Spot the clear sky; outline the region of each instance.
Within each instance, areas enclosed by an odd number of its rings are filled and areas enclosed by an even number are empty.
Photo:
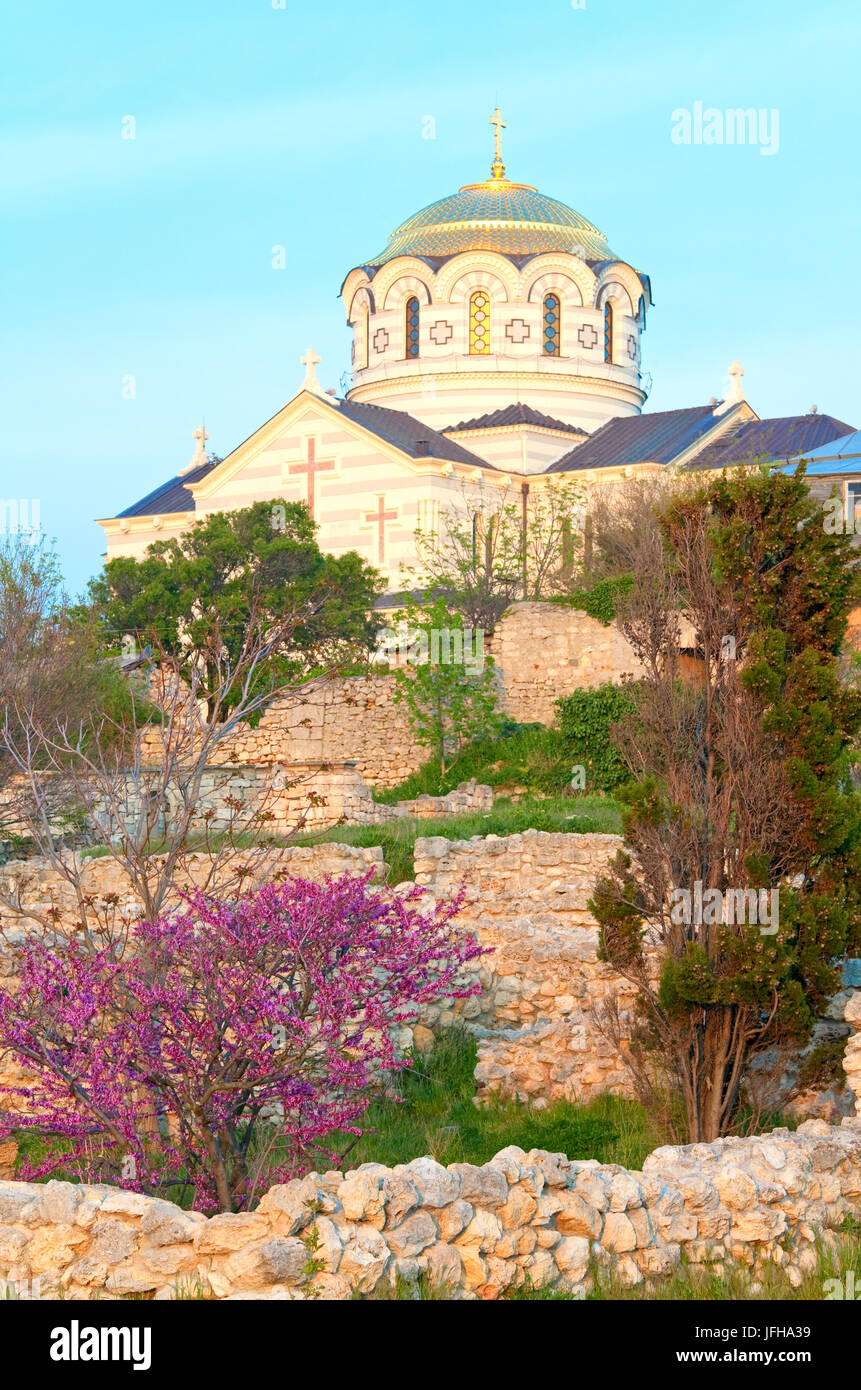
[[[3,435],[0,496],[40,499],[43,529],[56,538],[69,584],[77,592],[100,566],[104,535],[93,521],[121,510],[186,465],[193,453],[192,431],[205,415],[210,448],[224,456],[296,393],[306,345],[322,354],[322,384],[335,387],[349,363],[349,341],[338,291],[345,272],[381,249],[393,227],[423,206],[488,173],[492,144],[488,117],[498,102],[507,121],[504,154],[509,174],[571,204],[602,229],[616,253],[651,275],[654,298],[642,358],[655,383],[647,410],[688,406],[725,394],[729,361],[742,360],[748,397],[761,416],[823,411],[861,427],[857,298],[861,192],[858,179],[860,7],[856,0],[720,0],[584,0],[435,0],[431,3],[274,0],[147,0],[147,4],[5,0],[0,82],[2,126],[0,301],[0,370]],[[740,107],[780,113],[776,154],[748,145],[673,143],[673,113],[698,103],[721,110]],[[272,269],[272,247],[286,247],[286,270]],[[134,117],[136,139],[122,139],[125,117]],[[135,377],[135,399],[122,394],[126,377]]]

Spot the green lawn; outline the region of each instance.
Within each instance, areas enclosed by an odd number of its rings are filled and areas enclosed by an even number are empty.
[[[382,1100],[373,1103],[365,1117],[366,1132],[338,1165],[328,1162],[324,1166],[353,1168],[364,1162],[377,1162],[392,1166],[429,1154],[445,1165],[456,1162],[485,1163],[504,1147],[514,1144],[526,1150],[535,1148],[564,1153],[571,1158],[614,1162],[638,1170],[647,1154],[667,1138],[648,1119],[641,1106],[632,1101],[606,1095],[584,1106],[560,1101],[542,1110],[530,1109],[516,1101],[494,1099],[478,1108],[474,1103],[476,1050],[475,1040],[463,1030],[451,1029],[441,1035],[431,1052],[416,1057],[413,1069],[397,1074],[395,1084],[404,1101]]]

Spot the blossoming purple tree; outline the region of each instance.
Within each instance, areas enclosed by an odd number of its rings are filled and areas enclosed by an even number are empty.
[[[483,953],[472,937],[452,928],[460,899],[433,905],[418,886],[399,896],[372,886],[370,876],[334,878],[320,884],[289,877],[223,903],[199,893],[187,897],[182,910],[137,924],[124,955],[32,937],[18,947],[18,988],[0,992],[0,1041],[34,1076],[27,1087],[0,1088],[0,1138],[25,1128],[39,1136],[42,1152],[28,1163],[27,1177],[41,1177],[59,1169],[88,1181],[107,1181],[148,1193],[191,1189],[198,1209],[230,1211],[246,1209],[263,1183],[282,1181],[306,1169],[322,1151],[337,1159],[337,1145],[358,1134],[374,1081],[410,1063],[397,1046],[397,1034],[425,1002],[475,993],[479,986],[465,982],[464,967]],[[2,1090],[13,1091],[25,1114],[3,1110]]]

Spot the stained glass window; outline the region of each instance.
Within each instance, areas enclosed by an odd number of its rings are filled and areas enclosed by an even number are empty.
[[[543,351],[545,355],[560,356],[561,348],[561,324],[560,301],[558,296],[554,294],[548,294],[543,300]]]
[[[612,302],[608,299],[604,308],[604,361],[610,363],[613,361],[613,350],[614,318]]]
[[[484,290],[476,290],[470,297],[469,346],[470,354],[490,354],[490,302],[489,295]]]
[[[406,301],[405,312],[405,357],[419,357],[419,300],[415,297],[411,297]]]

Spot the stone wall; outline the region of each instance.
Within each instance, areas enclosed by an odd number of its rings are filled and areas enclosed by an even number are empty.
[[[372,786],[394,786],[427,761],[429,751],[414,740],[404,709],[393,700],[397,680],[391,672],[373,676],[311,681],[296,694],[273,703],[254,730],[242,724],[221,744],[221,754],[242,764],[295,764],[355,762],[363,778]],[[614,627],[606,627],[585,613],[552,603],[515,603],[501,621],[486,648],[497,664],[500,707],[512,720],[552,724],[556,716],[554,700],[575,690],[636,673],[639,669],[629,644]]]
[[[585,1102],[606,1091],[628,1094],[632,1080],[621,1056],[599,1027],[601,1007],[614,995],[623,1029],[631,1028],[635,996],[630,986],[598,959],[598,928],[587,907],[594,884],[622,842],[616,835],[549,833],[530,830],[517,835],[453,841],[440,837],[419,837],[415,843],[415,879],[437,898],[452,898],[463,885],[466,897],[457,921],[490,950],[475,974],[482,986],[481,995],[425,1006],[415,1028],[403,1030],[398,1043],[426,1048],[440,1029],[459,1021],[476,1034],[478,1048],[476,1075],[479,1091],[508,1093],[539,1107],[559,1099]],[[248,859],[257,879],[281,870],[312,879],[345,872],[386,871],[382,849],[322,844],[271,850],[263,860]],[[76,900],[69,884],[44,860],[13,861],[0,869],[0,883],[38,912],[55,906],[69,925],[77,918]],[[829,1017],[851,1030],[844,1063],[851,1091],[832,1097],[821,1113],[830,1118],[840,1108],[861,1107],[861,964],[848,962],[845,989],[834,1000]],[[111,858],[83,859],[82,889],[99,900],[116,894],[118,912],[132,917],[141,911],[118,864]],[[207,855],[190,859],[189,875],[198,882],[207,871]],[[14,920],[0,908],[0,927],[15,927]],[[804,1097],[807,1113],[819,1106],[818,1096]],[[3,960],[0,953],[0,983],[5,983]]]
[[[325,842],[316,845],[273,847],[260,856],[254,851],[237,851],[229,860],[229,872],[234,876],[238,865],[247,865],[251,870],[249,887],[281,871],[318,882],[328,875],[373,871],[382,877],[385,868],[382,847],[359,847]],[[69,926],[77,919],[77,899],[71,884],[46,859],[35,857],[27,860],[10,861],[0,866],[0,883],[5,896],[42,915],[50,908],[57,911],[61,922]],[[115,899],[118,912],[130,917],[139,916],[140,906],[122,867],[112,856],[86,857],[76,854],[68,856],[78,870],[82,893],[96,901],[108,898]],[[186,870],[177,875],[177,887],[199,883],[211,870],[211,857],[203,853],[192,853],[185,860]],[[7,932],[14,930],[21,917],[0,903],[0,928]]]
[[[618,682],[624,674],[638,675],[641,669],[628,642],[614,626],[605,626],[584,612],[566,606],[549,603],[520,602],[513,605],[499,624],[490,643],[490,651],[500,672],[501,704],[508,716],[519,722],[554,723],[556,718],[555,700],[582,688],[591,688],[607,681]]]
[[[372,791],[354,760],[338,763],[266,763],[258,765],[220,764],[206,768],[202,776],[200,794],[189,828],[191,834],[217,836],[227,834],[263,833],[274,837],[328,829],[340,825],[375,824],[406,817],[429,818],[492,810],[493,790],[473,780],[461,782],[455,790],[443,796],[425,795],[389,806],[375,802]],[[171,823],[185,825],[184,800],[177,787],[162,787],[158,774],[146,770],[128,779],[121,808],[123,830],[146,814],[145,803],[148,793],[161,801],[158,817],[150,822],[153,839],[169,833]],[[103,821],[103,834],[118,830],[115,804],[106,815],[95,815]]]
[[[345,1299],[424,1274],[451,1297],[492,1299],[525,1280],[585,1294],[594,1286],[595,1272],[629,1285],[670,1277],[683,1263],[720,1272],[731,1262],[747,1269],[752,1280],[774,1261],[796,1287],[817,1262],[817,1243],[837,1249],[845,1218],[861,1216],[861,1122],[845,1121],[839,1129],[811,1120],[794,1133],[780,1128],[763,1137],[657,1149],[639,1171],[510,1146],[485,1165],[439,1164],[427,1156],[392,1169],[371,1163],[349,1172],[316,1173],[270,1189],[253,1211],[208,1218],[161,1200],[101,1186],[0,1182],[0,1275],[23,1295],[84,1300],[134,1295],[159,1299],[203,1296],[219,1299]],[[310,1241],[315,1227],[323,1269],[309,1274]]]
[[[541,1106],[555,1099],[588,1100],[604,1091],[626,1092],[631,1082],[618,1052],[595,1026],[596,1009],[613,993],[618,996],[623,1022],[634,1004],[633,990],[597,958],[598,928],[587,907],[596,880],[621,844],[619,836],[600,834],[579,835],[530,831],[506,837],[491,836],[456,842],[436,836],[415,841],[415,876],[437,897],[452,896],[463,883],[467,896],[459,921],[494,951],[483,961],[479,974],[483,988],[480,997],[454,1003],[454,1011],[476,1031],[480,1051],[476,1077],[481,1089],[504,1091]],[[432,1008],[424,1020],[432,1030],[437,1022]]]
[[[312,681],[297,695],[273,702],[254,729],[242,724],[222,743],[220,752],[244,763],[355,763],[364,779],[371,785],[397,785],[427,760],[427,750],[415,742],[402,706],[394,704],[395,678],[391,673],[377,676]]]

